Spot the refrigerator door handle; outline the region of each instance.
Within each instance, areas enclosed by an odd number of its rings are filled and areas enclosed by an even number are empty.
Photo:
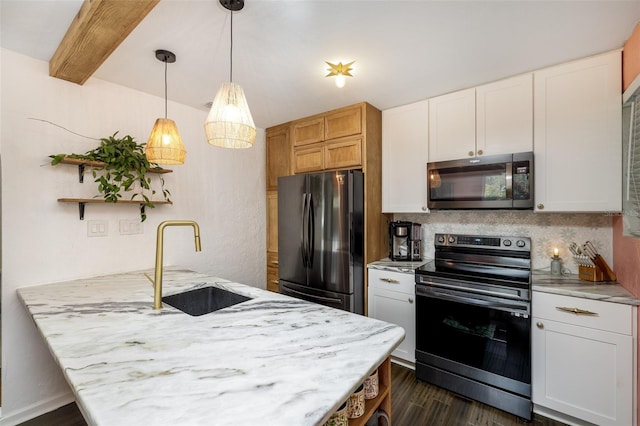
[[[314,224],[315,226],[313,203],[312,195],[313,194],[309,193],[308,202],[308,234],[307,243],[308,245],[307,250],[307,254],[308,266],[312,267],[313,263],[313,259],[315,239],[315,231]]]
[[[302,200],[302,213],[301,236],[301,246],[300,244],[303,265],[306,269],[307,265],[306,237],[306,222],[307,200],[307,193],[304,193]]]

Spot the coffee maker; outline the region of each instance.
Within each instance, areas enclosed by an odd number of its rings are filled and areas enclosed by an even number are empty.
[[[421,225],[418,223],[414,223],[406,221],[395,221],[390,223],[389,228],[389,244],[390,248],[389,257],[392,261],[421,261]]]

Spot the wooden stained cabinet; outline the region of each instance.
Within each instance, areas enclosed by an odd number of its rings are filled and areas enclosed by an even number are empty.
[[[291,148],[289,140],[290,128],[289,124],[286,124],[267,129],[266,134],[266,171],[267,191],[273,190],[277,190],[277,177],[290,175],[291,153]]]
[[[278,254],[278,224],[277,181],[279,177],[291,175],[291,160],[292,156],[291,137],[291,127],[290,122],[266,129],[266,205],[267,219],[266,217],[267,241],[267,290],[278,292],[278,268],[277,264]]]
[[[278,261],[278,256],[277,252],[267,252],[267,281],[266,286],[267,290],[275,292],[279,292],[279,284]]]
[[[294,174],[319,171],[349,168],[358,168],[362,166],[362,138],[348,138],[325,142],[301,148],[294,148],[293,162],[294,164]]]
[[[267,191],[267,221],[266,225],[267,231],[267,278],[266,289],[272,291],[278,292],[278,202],[277,191]]]
[[[267,129],[267,258],[277,260],[277,177],[287,174],[295,174],[346,169],[361,169],[365,177],[365,239],[364,258],[365,264],[384,257],[388,253],[387,220],[381,211],[381,112],[370,104],[363,102],[299,119]],[[272,287],[277,279],[277,267],[267,261],[267,288]],[[288,166],[273,159],[275,155],[288,159]],[[278,146],[269,146],[272,142]]]
[[[324,169],[324,146],[311,146],[313,147],[298,148],[294,148],[293,159],[293,170],[294,174],[310,172],[316,171],[320,171]]]
[[[362,133],[362,109],[360,105],[357,106],[345,108],[336,112],[329,113],[324,117],[325,129],[325,140],[330,140],[347,136],[350,136]]]
[[[325,139],[325,130],[324,123],[325,125],[324,117],[321,116],[297,121],[292,127],[293,137],[293,145],[298,146],[321,142]]]
[[[330,169],[360,167],[362,164],[362,138],[356,138],[354,139],[342,140],[334,142],[327,142],[324,147],[324,169]]]

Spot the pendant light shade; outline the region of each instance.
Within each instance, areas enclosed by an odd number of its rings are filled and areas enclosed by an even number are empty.
[[[230,28],[230,82],[222,84],[215,97],[205,123],[205,133],[209,144],[216,146],[228,148],[250,148],[254,144],[256,136],[256,129],[242,88],[237,84],[233,83],[233,12],[243,9],[244,0],[219,0],[222,6],[231,11]]]
[[[248,148],[252,146],[256,137],[256,130],[243,90],[239,85],[230,82],[222,84],[215,97],[212,106],[205,123],[205,131],[208,143],[215,146],[230,148]]]
[[[158,118],[155,123],[145,149],[147,159],[150,163],[176,165],[184,164],[186,156],[186,150],[174,121],[167,118],[167,63],[173,63],[176,59],[175,55],[171,52],[164,50],[157,50],[155,53],[157,59],[165,63],[165,118]]]
[[[147,160],[152,163],[176,165],[184,164],[186,156],[186,151],[175,123],[173,120],[165,118],[158,118],[155,123],[145,149]]]

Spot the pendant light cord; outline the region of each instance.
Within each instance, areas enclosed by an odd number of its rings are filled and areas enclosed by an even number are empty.
[[[167,117],[167,59],[165,56],[164,60],[165,66],[164,80],[165,98],[165,120]]]
[[[233,71],[232,73],[233,65],[233,10],[231,10],[230,27],[230,82],[233,82]]]

